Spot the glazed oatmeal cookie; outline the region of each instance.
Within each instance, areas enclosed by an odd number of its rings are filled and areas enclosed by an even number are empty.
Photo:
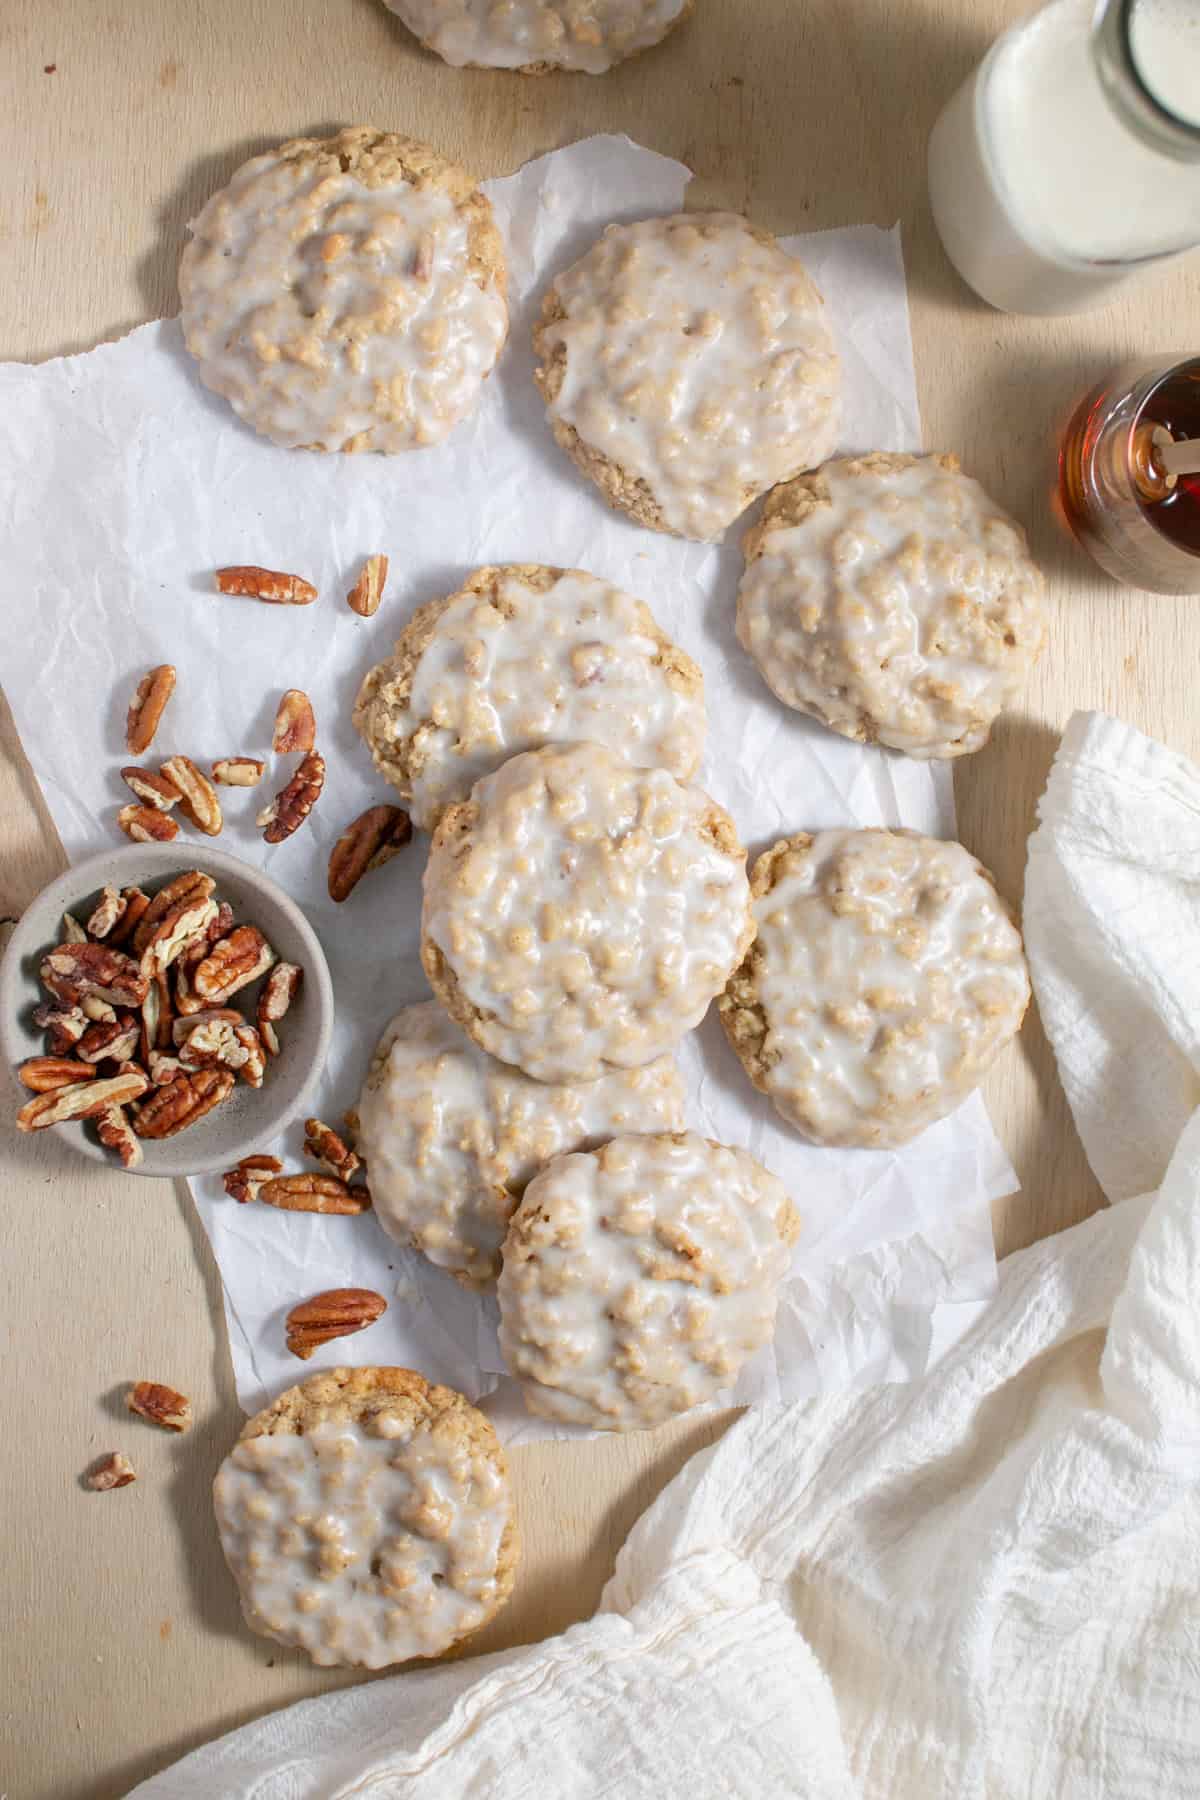
[[[412,1658],[436,1656],[482,1627],[511,1595],[519,1549],[505,1458],[489,1422],[461,1395],[402,1368],[366,1367],[325,1371],[288,1390],[248,1422],[214,1480],[214,1503],[223,1551],[239,1588],[246,1622],[253,1631],[306,1652],[316,1664],[377,1668]]]
[[[867,829],[801,834],[782,840],[756,861],[751,878],[758,935],[719,1003],[722,1024],[753,1085],[770,1097],[777,1111],[815,1144],[894,1149],[952,1111],[978,1084],[1020,1025],[1031,993],[1020,934],[986,869],[960,845],[901,830]]]
[[[451,65],[509,69],[532,76],[560,70],[602,74],[616,64],[657,44],[691,12],[695,0],[384,0],[424,45]]]
[[[661,766],[683,781],[698,769],[706,736],[703,681],[699,667],[666,637],[643,602],[588,573],[530,564],[478,569],[458,592],[419,608],[389,658],[368,672],[352,715],[380,773],[397,787],[418,826],[431,830],[446,805],[466,798],[475,782],[517,752],[552,742],[590,740],[617,748],[636,766]]]
[[[240,417],[279,446],[334,451],[402,451],[438,443],[474,408],[508,334],[504,249],[488,202],[466,172],[416,140],[359,126],[327,140],[296,139],[245,163],[196,218],[179,267],[183,332],[204,384],[228,400]]]

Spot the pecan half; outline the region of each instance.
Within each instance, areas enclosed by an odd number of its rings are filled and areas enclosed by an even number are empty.
[[[140,803],[164,811],[169,811],[180,800],[180,792],[176,784],[165,775],[132,764],[121,769],[121,777]]]
[[[49,1034],[49,1049],[55,1057],[63,1057],[82,1037],[87,1027],[88,1021],[80,1006],[61,1008],[43,1004],[34,1009],[32,1017],[34,1023]]]
[[[376,553],[368,558],[356,583],[347,595],[347,603],[352,611],[363,617],[373,616],[381,603],[389,565],[388,556]]]
[[[111,1106],[125,1104],[140,1097],[148,1088],[148,1078],[142,1071],[136,1070],[105,1079],[88,1080],[38,1095],[26,1104],[17,1115],[17,1129],[27,1132],[42,1129],[76,1118],[99,1116]]]
[[[348,1184],[361,1167],[361,1159],[332,1128],[317,1118],[310,1118],[305,1121],[304,1152],[330,1175]]]
[[[101,897],[87,922],[86,930],[90,937],[97,940],[108,938],[123,916],[126,909],[126,900],[116,887],[107,884],[102,890]]]
[[[257,1008],[257,1023],[260,1036],[269,1055],[277,1056],[281,1050],[275,1026],[286,1015],[303,978],[303,971],[299,966],[286,962],[278,962],[272,970],[260,993]]]
[[[239,565],[217,569],[215,577],[216,590],[223,594],[254,598],[271,604],[294,605],[308,605],[317,598],[317,588],[299,576],[251,565]]]
[[[236,756],[219,759],[212,764],[213,780],[221,784],[240,787],[250,787],[258,784],[264,774],[266,765],[262,760],[243,756]]]
[[[190,1026],[179,1049],[179,1060],[185,1070],[192,1071],[205,1068],[222,1067],[237,1073],[252,1087],[262,1086],[265,1068],[264,1052],[257,1031],[236,1014],[231,1018],[219,1011],[211,1011],[177,1023]]]
[[[273,729],[272,748],[278,754],[313,751],[315,743],[316,724],[313,708],[308,696],[302,690],[290,689],[283,694],[278,706]]]
[[[409,815],[397,806],[382,804],[367,809],[343,833],[331,851],[328,867],[328,893],[337,904],[346,900],[363,875],[391,860],[411,840],[412,830]]]
[[[172,665],[160,665],[150,670],[140,681],[128,708],[126,727],[126,747],[132,755],[140,756],[148,749],[155,735],[164,709],[175,688],[176,670]]]
[[[182,1047],[193,1032],[205,1026],[223,1022],[232,1027],[244,1022],[242,1014],[234,1008],[203,1008],[190,1016],[176,1018],[172,1024],[171,1038],[176,1049]]]
[[[264,841],[274,844],[284,841],[297,830],[307,817],[320,795],[325,781],[325,762],[320,754],[314,751],[305,756],[288,783],[275,797],[271,804],[257,816],[256,823],[263,831]]]
[[[68,912],[63,914],[62,921],[62,943],[84,943],[88,941],[87,933],[72,913]]]
[[[119,1488],[132,1483],[136,1480],[136,1474],[127,1457],[121,1452],[117,1451],[104,1456],[85,1476],[86,1486],[95,1491],[104,1491]]]
[[[178,1077],[149,1096],[134,1112],[134,1128],[139,1137],[157,1140],[173,1136],[194,1124],[227,1099],[234,1086],[234,1075],[225,1069],[205,1069]]]
[[[124,909],[121,917],[109,935],[109,944],[117,946],[125,944],[133,937],[150,904],[149,896],[139,887],[134,886],[123,890]]]
[[[118,810],[117,822],[122,831],[135,842],[172,841],[178,836],[179,828],[177,821],[166,813],[152,806],[129,804]]]
[[[186,1396],[163,1384],[142,1380],[132,1386],[125,1397],[128,1410],[154,1424],[174,1432],[181,1433],[189,1429],[193,1420],[192,1404]]]
[[[276,960],[276,955],[256,926],[242,925],[218,942],[190,974],[190,986],[202,1004],[209,1007],[220,1006],[235,993],[264,974]]]
[[[207,898],[212,895],[215,883],[211,877],[197,870],[190,870],[181,873],[157,892],[144,912],[133,938],[133,949],[139,954],[144,950],[156,926],[165,915],[185,899]]]
[[[146,995],[147,983],[132,959],[120,951],[103,944],[60,944],[43,959],[39,971],[42,982],[62,1005],[72,1007],[89,995],[112,1006],[139,1008]]]
[[[325,1291],[294,1307],[286,1318],[286,1339],[288,1351],[305,1361],[322,1345],[332,1340],[361,1331],[375,1322],[387,1308],[387,1301],[375,1291],[359,1288],[346,1288]]]
[[[215,787],[194,762],[186,755],[176,755],[164,761],[161,771],[163,777],[173,783],[179,791],[179,806],[185,817],[198,829],[210,836],[219,835],[223,825],[222,811]]]
[[[372,1199],[364,1186],[349,1188],[345,1182],[323,1174],[304,1173],[274,1178],[261,1186],[257,1197],[262,1202],[280,1209],[343,1215],[356,1215],[370,1208]]]
[[[152,928],[141,953],[140,968],[147,978],[164,971],[184,952],[194,946],[208,947],[207,931],[218,915],[218,904],[210,897],[184,898],[165,913]]]
[[[96,1077],[95,1068],[72,1057],[48,1055],[30,1058],[18,1068],[18,1078],[25,1087],[36,1093],[46,1093]]]
[[[277,1158],[263,1153],[243,1158],[235,1167],[224,1174],[223,1181],[227,1193],[241,1204],[257,1200],[261,1186],[274,1176],[282,1174],[284,1164]]]
[[[84,1063],[95,1064],[106,1059],[122,1062],[132,1058],[137,1054],[140,1044],[140,1027],[138,1019],[133,1013],[122,1011],[110,1022],[98,1022],[90,1025],[77,1045],[77,1054]]]
[[[128,1170],[138,1167],[143,1159],[142,1145],[131,1128],[127,1115],[121,1106],[111,1106],[98,1115],[95,1122],[100,1142],[107,1148],[116,1152],[124,1168]]]

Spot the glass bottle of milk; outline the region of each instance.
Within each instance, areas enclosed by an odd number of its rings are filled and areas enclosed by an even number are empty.
[[[942,112],[929,141],[929,183],[933,213],[946,250],[964,279],[997,308],[1028,313],[1069,313],[1097,303],[1137,269],[1200,244],[1200,0],[1054,0],[1004,34]]]

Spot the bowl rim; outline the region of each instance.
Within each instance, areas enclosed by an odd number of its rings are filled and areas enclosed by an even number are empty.
[[[147,863],[165,878],[192,865],[219,878],[222,871],[264,892],[281,909],[304,946],[304,977],[307,994],[315,998],[317,1042],[309,1076],[291,1101],[260,1124],[231,1138],[223,1148],[181,1168],[163,1169],[141,1165],[129,1171],[81,1131],[78,1119],[48,1128],[79,1155],[117,1172],[163,1180],[184,1179],[227,1169],[281,1131],[303,1110],[325,1065],[332,1036],[334,1004],[332,980],[321,941],[296,901],[264,870],[222,849],[172,843],[131,843],[96,852],[71,865],[26,903],[0,958],[0,1048],[13,1085],[18,1085],[15,1068],[33,1054],[19,1016],[29,1002],[29,979],[21,964],[46,941],[32,928],[32,916],[50,903],[60,914],[72,910],[72,902],[101,888],[122,864],[138,865],[145,881]],[[176,1140],[183,1149],[187,1134]]]

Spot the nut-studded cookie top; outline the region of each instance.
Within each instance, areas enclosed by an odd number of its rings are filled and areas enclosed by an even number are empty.
[[[250,1423],[215,1477],[214,1500],[222,1548],[240,1590],[246,1621],[254,1631],[304,1650],[317,1665],[350,1664],[371,1668],[440,1653],[487,1621],[511,1592],[517,1551],[505,1462],[490,1425],[462,1396],[401,1369],[344,1369],[322,1374],[289,1391]]]
[[[995,718],[1022,685],[1044,642],[1043,578],[1029,556],[1024,533],[948,455],[877,454],[836,461],[775,491],[746,539],[747,567],[739,589],[737,633],[777,697],[851,739],[881,743],[919,757],[951,757],[981,748]]]
[[[701,1017],[743,955],[752,933],[744,855],[729,817],[697,788],[680,784],[664,770],[640,770],[602,745],[584,743],[524,752],[476,785],[470,800],[447,810],[434,836],[424,882],[422,959],[431,984],[449,1012],[485,1050],[544,1082],[591,1081],[613,1068],[634,1068],[664,1055]]]
[[[499,1284],[501,1344],[508,1367],[522,1381],[527,1407],[538,1415],[615,1431],[652,1426],[730,1389],[745,1362],[773,1334],[779,1284],[787,1270],[800,1222],[782,1185],[745,1151],[684,1134],[619,1137],[594,1153],[560,1156],[531,1182],[510,1227]]]
[[[616,505],[658,529],[701,540],[716,539],[760,492],[827,458],[836,443],[840,418],[840,365],[819,293],[800,264],[738,214],[696,213],[611,226],[582,259],[557,278],[546,297],[534,342],[543,363],[537,372],[555,434]]]
[[[493,67],[539,72],[553,68],[600,74],[616,63],[658,43],[689,11],[693,0],[385,0],[388,5],[418,38],[451,65]]]
[[[674,1062],[666,1057],[637,1070],[613,1070],[596,1081],[571,1085],[539,1083],[482,1052],[448,1017],[437,1001],[406,1008],[391,1022],[381,1041],[356,1108],[358,1144],[368,1163],[375,1214],[384,1229],[473,1287],[493,1281],[500,1268],[500,1250],[510,1217],[528,1181],[545,1162],[564,1151],[589,1148],[619,1134],[682,1129],[684,1086]]]
[[[752,875],[757,938],[719,1003],[723,1025],[751,1079],[806,1136],[819,1144],[886,1148],[900,1145],[952,1110],[978,1083],[1019,1026],[1031,992],[1020,936],[987,871],[962,846],[904,831],[830,830],[784,840],[757,861]]]
[[[380,771],[400,789],[418,825],[431,830],[447,804],[467,797],[475,781],[520,751],[553,741],[594,741],[609,744],[637,766],[661,766],[683,781],[694,775],[702,756],[705,732],[703,680],[698,667],[665,637],[642,601],[583,571],[524,565],[479,569],[457,594],[421,607],[398,642],[392,657],[368,672],[353,715]]]
[[[206,385],[225,397],[245,421],[283,447],[395,452],[440,442],[472,409],[507,335],[504,251],[487,201],[466,173],[416,141],[359,127],[329,140],[295,140],[247,162],[201,210],[180,265],[184,338]]]

